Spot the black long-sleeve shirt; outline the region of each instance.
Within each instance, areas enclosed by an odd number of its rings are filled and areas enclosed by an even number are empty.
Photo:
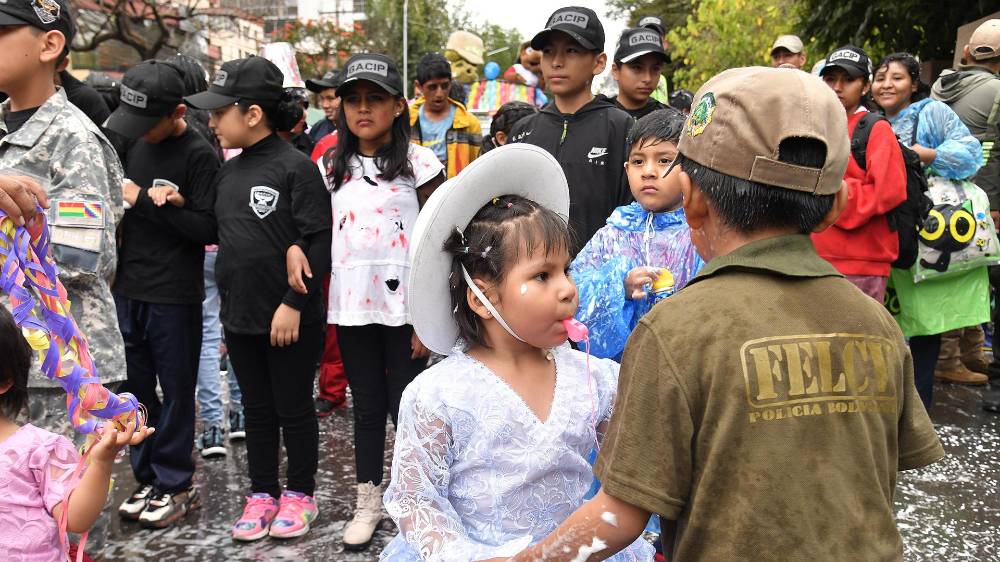
[[[180,135],[153,145],[139,139],[130,148],[126,157],[125,174],[140,187],[135,206],[126,212],[119,231],[119,260],[113,291],[118,295],[148,302],[170,304],[199,304],[204,298],[203,264],[205,244],[214,243],[217,237],[213,208],[215,201],[214,177],[221,164],[211,145],[190,128]],[[169,203],[157,208],[148,195],[148,189],[165,181],[177,186],[186,201],[182,208]]]
[[[326,317],[320,282],[330,271],[332,217],[330,197],[318,168],[309,158],[274,134],[248,148],[222,166],[216,178],[217,195],[215,208],[219,232],[219,252],[216,264],[216,277],[222,299],[221,318],[226,329],[241,334],[269,334],[271,321],[276,308],[283,303],[301,312],[300,325],[322,323]],[[293,243],[303,246],[314,277],[304,279],[309,294],[303,295],[290,290],[287,280],[286,252]]]

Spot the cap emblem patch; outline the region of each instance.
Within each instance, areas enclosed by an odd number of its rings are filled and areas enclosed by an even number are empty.
[[[547,27],[552,27],[559,24],[567,24],[586,29],[589,22],[589,17],[587,14],[575,11],[566,11],[564,12],[558,12],[553,15],[548,23]]]
[[[49,25],[55,22],[58,18],[60,14],[61,8],[59,4],[53,0],[32,0],[30,4],[39,20],[45,25]]]
[[[702,96],[697,105],[692,111],[686,126],[686,133],[693,137],[702,134],[713,119],[714,113],[717,107],[714,93],[708,92]]]

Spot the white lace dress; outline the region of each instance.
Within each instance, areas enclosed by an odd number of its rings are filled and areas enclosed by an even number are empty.
[[[594,476],[586,457],[605,430],[613,407],[618,381],[618,363],[591,357],[592,381],[588,381],[585,354],[564,346],[553,351],[556,368],[556,386],[551,411],[544,424],[512,389],[483,364],[458,351],[418,376],[404,391],[400,408],[390,482],[384,496],[385,507],[401,531],[381,554],[380,560],[403,561],[465,562],[512,555],[545,537],[580,506]],[[641,538],[611,559],[617,561],[652,560],[653,548]]]

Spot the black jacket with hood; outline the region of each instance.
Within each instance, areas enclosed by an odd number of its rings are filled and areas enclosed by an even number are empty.
[[[985,163],[971,180],[985,191],[989,197],[992,210],[1000,210],[1000,76],[983,67],[977,66],[962,66],[956,71],[946,70],[932,87],[932,97],[949,105],[976,138],[982,143]]]
[[[615,105],[613,101],[604,96],[598,96],[573,114],[561,114],[552,101],[538,113],[519,120],[510,134],[511,142],[521,142],[536,145],[550,152],[561,165],[568,181],[570,193],[570,224],[574,237],[574,246],[571,250],[571,257],[575,255],[605,223],[615,208],[631,202],[632,198],[623,165],[627,156],[626,136],[634,122],[633,118]]]

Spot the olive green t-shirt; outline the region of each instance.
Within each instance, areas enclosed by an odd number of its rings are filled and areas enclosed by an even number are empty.
[[[607,494],[678,522],[673,561],[735,561],[744,560],[783,561],[902,560],[902,542],[896,527],[892,503],[897,471],[924,466],[943,458],[943,449],[914,387],[912,362],[901,332],[884,307],[855,288],[817,254],[807,236],[786,236],[754,242],[713,261],[684,289],[655,307],[637,326],[624,353],[615,412],[595,468]]]

